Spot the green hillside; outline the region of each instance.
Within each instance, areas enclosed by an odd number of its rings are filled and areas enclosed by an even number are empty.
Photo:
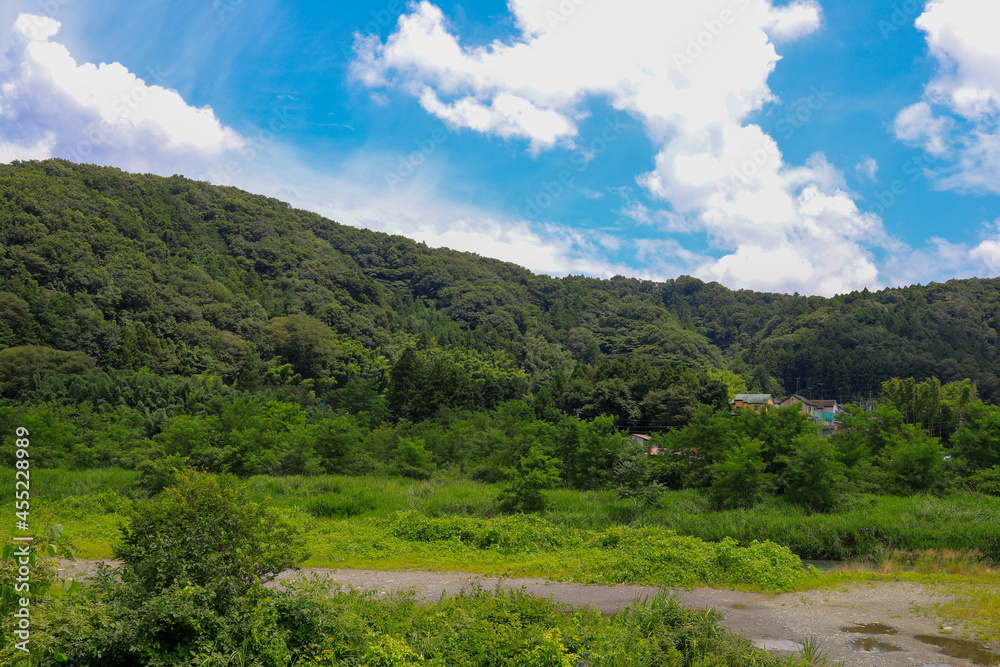
[[[687,277],[661,283],[618,277],[609,280],[539,276],[512,264],[424,245],[401,237],[347,227],[272,199],[176,177],[133,175],[114,169],[53,160],[0,166],[0,349],[0,370],[5,396],[17,396],[29,381],[23,370],[54,369],[71,357],[19,347],[36,346],[87,355],[72,358],[83,368],[139,370],[166,375],[211,374],[240,387],[307,382],[320,399],[334,402],[351,381],[401,401],[397,406],[420,414],[431,407],[407,404],[407,397],[390,389],[388,369],[410,347],[421,362],[453,373],[440,398],[455,407],[492,408],[502,400],[532,396],[547,386],[544,399],[563,411],[603,412],[642,423],[641,405],[651,392],[677,383],[659,372],[683,365],[693,373],[732,371],[745,378],[749,390],[780,394],[795,391],[844,400],[866,397],[890,377],[938,378],[945,382],[971,377],[983,399],[997,398],[997,337],[1000,281],[974,279],[825,298],[735,291]],[[703,398],[719,389],[704,375],[684,385]]]

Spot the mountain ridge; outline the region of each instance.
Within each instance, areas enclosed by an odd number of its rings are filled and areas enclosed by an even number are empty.
[[[271,198],[175,176],[132,175],[115,168],[51,160],[0,165],[0,349],[34,345],[87,354],[102,368],[146,368],[166,374],[213,373],[232,383],[252,365],[260,374],[288,362],[290,352],[275,340],[275,320],[304,315],[318,322],[312,336],[331,336],[344,356],[382,355],[393,363],[407,347],[452,349],[484,357],[492,355],[525,374],[529,395],[581,365],[593,370],[626,359],[645,362],[653,369],[683,365],[695,371],[739,374],[749,389],[778,394],[798,392],[826,398],[858,399],[875,392],[891,377],[937,377],[946,382],[971,377],[985,400],[1000,396],[997,344],[1000,327],[1000,280],[975,278],[826,297],[734,290],[684,275],[662,283],[633,278],[537,275],[513,263],[423,244],[406,238],[346,226]]]

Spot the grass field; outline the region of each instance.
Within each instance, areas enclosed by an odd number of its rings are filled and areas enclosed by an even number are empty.
[[[1000,535],[1000,498],[967,494],[937,497],[859,496],[834,513],[809,515],[775,498],[750,510],[713,512],[694,491],[667,492],[659,509],[638,508],[609,491],[587,492],[556,490],[545,492],[551,508],[537,516],[504,517],[495,512],[496,487],[444,475],[429,481],[376,477],[253,477],[242,481],[256,501],[269,503],[306,532],[310,566],[456,570],[515,576],[538,576],[572,581],[688,585],[703,584],[767,591],[804,589],[864,581],[905,580],[944,586],[958,597],[952,605],[927,611],[964,624],[988,641],[1000,642],[1000,575],[994,567]],[[75,470],[32,470],[32,524],[62,523],[80,558],[107,558],[130,507],[145,501],[137,491],[137,473],[118,469]],[[803,557],[836,558],[855,563],[831,573],[803,573],[794,553]]]
[[[888,552],[933,550],[976,551],[993,562],[1000,562],[1000,497],[962,493],[944,497],[924,496],[903,497],[863,495],[850,498],[839,511],[828,514],[810,514],[775,497],[749,510],[713,511],[694,490],[672,491],[665,494],[660,509],[636,508],[630,501],[618,499],[612,491],[553,490],[546,492],[551,508],[540,515],[559,527],[600,531],[623,525],[657,526],[716,543],[728,536],[743,544],[766,539],[787,547],[803,558],[845,560],[864,558],[878,563]],[[293,476],[287,477],[255,476],[244,481],[255,500],[273,504],[302,526],[337,519],[385,519],[397,512],[415,510],[431,518],[454,516],[489,518],[496,516],[496,487],[444,475],[425,482],[385,477]],[[136,473],[116,468],[78,471],[33,470],[32,499],[69,525],[81,520],[79,536],[87,535],[85,551],[91,555],[105,554],[115,531],[102,546],[100,535],[115,522],[97,519],[121,513],[135,494]]]

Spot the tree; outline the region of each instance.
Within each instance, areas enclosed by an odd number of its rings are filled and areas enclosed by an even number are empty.
[[[615,465],[613,476],[619,498],[631,499],[635,507],[658,506],[665,489],[658,481],[654,480],[649,454],[644,444],[632,442],[626,445],[621,452]]]
[[[95,371],[96,363],[94,359],[81,352],[67,352],[41,346],[22,346],[0,350],[0,394],[12,397],[20,395],[33,380],[56,374],[90,374]]]
[[[695,412],[695,403],[688,388],[682,385],[675,385],[664,389],[651,391],[645,397],[641,406],[644,422],[649,429],[658,431],[684,427],[691,419]]]
[[[995,406],[987,406],[978,401],[969,410],[969,421],[961,427],[951,439],[954,454],[966,471],[970,473],[1000,465],[1000,410]]]
[[[625,428],[639,417],[639,409],[632,397],[628,387],[621,378],[612,378],[598,383],[593,391],[590,404],[585,407],[585,411],[593,416],[608,416],[615,417],[620,428]]]
[[[343,355],[334,331],[324,323],[308,315],[298,314],[272,319],[267,328],[274,339],[275,351],[291,363],[296,372],[308,378],[325,378],[331,376],[331,369]]]
[[[740,437],[736,445],[724,453],[721,461],[711,466],[712,483],[707,492],[709,499],[717,509],[749,508],[758,503],[773,487],[772,475],[764,471],[767,466],[762,456],[763,444],[759,440]]]
[[[278,512],[250,501],[242,488],[234,488],[210,475],[185,470],[178,473],[177,486],[167,489],[154,500],[135,507],[112,554],[123,563],[113,570],[102,570],[87,597],[93,614],[103,621],[89,629],[88,640],[67,650],[71,664],[99,664],[108,667],[226,664],[237,653],[247,664],[264,665],[289,664],[292,657],[276,595],[261,586],[282,570],[293,567],[304,559],[302,535],[282,519]]]
[[[502,486],[498,502],[499,508],[504,512],[537,512],[545,509],[547,504],[542,492],[543,489],[551,488],[560,482],[559,460],[545,455],[533,446],[526,456],[521,459],[516,468],[505,471],[510,475],[510,480]]]
[[[930,437],[925,431],[910,424],[904,424],[894,442],[885,448],[879,460],[883,473],[885,488],[892,493],[899,494],[924,493],[940,493],[946,490],[950,483],[945,452],[937,438]]]
[[[727,413],[714,411],[709,406],[700,406],[689,424],[684,428],[662,434],[659,439],[662,443],[663,449],[669,452],[678,452],[689,463],[689,469],[686,474],[685,485],[697,488],[704,488],[712,485],[712,466],[723,460],[725,451],[730,448],[736,438],[733,421]]]
[[[815,433],[797,437],[792,444],[792,453],[779,458],[784,467],[781,477],[781,483],[784,488],[786,498],[791,502],[816,511],[828,511],[837,505],[840,500],[846,485],[845,466],[838,460],[836,447],[827,439]]]

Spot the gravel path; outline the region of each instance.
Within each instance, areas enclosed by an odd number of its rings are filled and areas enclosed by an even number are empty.
[[[976,655],[974,646],[967,646],[962,658],[942,654],[940,647],[917,640],[916,635],[951,639],[955,636],[943,632],[939,622],[918,610],[953,600],[915,583],[880,582],[775,596],[707,588],[677,591],[686,605],[696,608],[716,608],[724,617],[723,625],[774,651],[799,650],[803,641],[813,638],[829,657],[850,667],[918,667],[936,665],[998,664],[987,654]],[[420,599],[434,601],[475,584],[491,590],[499,585],[521,589],[556,602],[577,606],[588,605],[606,613],[617,612],[635,600],[656,594],[658,587],[626,586],[594,586],[518,578],[503,579],[465,573],[301,568],[304,574],[325,576],[342,586],[387,593],[400,590],[414,590]],[[61,575],[84,578],[94,573],[97,561],[61,562]],[[286,571],[272,585],[280,585],[280,580],[298,577],[298,572]],[[843,628],[860,628],[848,633]]]

